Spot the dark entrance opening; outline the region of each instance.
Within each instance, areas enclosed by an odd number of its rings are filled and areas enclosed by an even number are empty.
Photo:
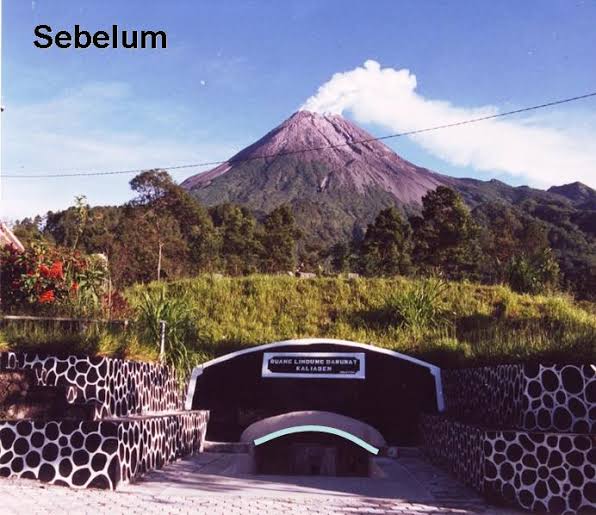
[[[320,433],[299,433],[284,436],[258,446],[254,448],[255,467],[257,474],[292,475],[355,476],[369,476],[369,459],[370,453],[361,447],[349,441],[335,435]]]

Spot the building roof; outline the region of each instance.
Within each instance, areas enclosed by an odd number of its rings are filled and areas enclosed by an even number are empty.
[[[24,247],[17,237],[16,237],[7,225],[0,221],[0,246],[6,246],[11,245],[21,252],[25,251]]]

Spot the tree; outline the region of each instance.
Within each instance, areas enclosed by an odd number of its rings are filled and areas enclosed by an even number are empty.
[[[403,219],[397,209],[392,207],[381,211],[373,223],[368,225],[364,239],[360,247],[359,258],[359,270],[366,275],[384,275],[407,274],[411,268],[411,228]]]
[[[42,231],[43,221],[41,216],[38,215],[33,218],[25,218],[15,223],[12,229],[15,235],[23,245],[27,246],[34,242],[39,242],[43,237]]]
[[[347,272],[350,268],[350,263],[352,256],[352,246],[346,242],[342,241],[335,244],[329,249],[328,253],[332,270],[337,273]]]
[[[76,207],[72,206],[65,210],[58,212],[48,212],[43,232],[44,237],[58,245],[72,247],[78,235],[77,248],[86,253],[103,253],[110,256],[115,239],[115,233],[124,209],[123,207],[109,206],[98,206],[89,208],[83,231],[79,233],[81,225],[79,216]]]
[[[132,208],[149,213],[154,221],[156,231],[162,235],[169,230],[180,233],[187,251],[187,260],[183,265],[188,273],[195,273],[207,270],[213,270],[217,261],[217,239],[213,223],[206,209],[201,206],[188,192],[174,182],[168,173],[162,170],[150,170],[141,173],[131,180],[130,185],[137,195],[130,204]],[[158,253],[160,248],[165,249],[165,241],[158,240]],[[177,229],[172,227],[177,224]]]
[[[481,223],[483,227],[479,234],[479,242],[482,253],[479,264],[481,279],[489,283],[498,283],[506,280],[508,266],[513,256],[518,255],[520,244],[520,235],[523,229],[522,213],[512,207],[499,202],[491,202],[477,207],[473,212],[473,217]]]
[[[257,271],[259,266],[259,258],[262,253],[257,221],[248,209],[227,203],[213,207],[209,211],[216,229],[218,253],[220,257],[220,268],[227,273],[234,275],[250,273]]]
[[[523,293],[540,293],[558,288],[559,282],[559,264],[550,246],[549,237],[549,230],[545,223],[514,207],[499,203],[489,203],[476,208],[475,213],[486,228],[480,236],[482,251],[482,279],[492,282],[507,282],[513,290]]]
[[[111,275],[116,285],[121,286],[132,284],[136,282],[149,282],[157,279],[157,271],[160,245],[162,248],[161,277],[172,279],[182,277],[188,274],[188,259],[189,251],[187,243],[182,234],[177,220],[169,212],[162,213],[151,210],[141,209],[129,206],[119,225],[116,230],[116,240],[110,261]]]
[[[142,172],[135,176],[129,183],[131,188],[137,195],[130,204],[135,205],[154,205],[157,207],[164,207],[171,203],[173,194],[175,195],[176,186],[168,172],[164,170],[153,169]]]
[[[414,255],[416,265],[427,271],[435,269],[440,271],[449,278],[459,279],[465,276],[474,277],[479,257],[478,240],[478,228],[472,218],[469,210],[458,193],[451,189],[440,185],[436,190],[430,191],[422,198],[423,207],[422,212],[422,217],[415,217],[411,219],[415,240]]]
[[[269,273],[288,271],[292,271],[296,269],[297,261],[297,252],[296,245],[301,233],[296,226],[295,220],[292,211],[288,205],[283,205],[276,208],[268,214],[264,221],[264,227],[262,237],[262,246],[263,250],[262,259],[263,270]]]

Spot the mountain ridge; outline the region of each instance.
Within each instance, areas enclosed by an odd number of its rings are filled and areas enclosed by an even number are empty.
[[[207,206],[229,201],[246,206],[260,213],[265,213],[284,203],[291,204],[299,223],[317,238],[335,241],[363,231],[381,209],[393,205],[409,215],[419,210],[422,197],[429,191],[439,186],[451,187],[458,191],[471,208],[486,202],[502,202],[515,205],[530,199],[564,205],[590,207],[596,204],[596,191],[581,183],[557,186],[544,190],[522,186],[515,187],[498,180],[483,181],[472,178],[454,178],[416,165],[404,159],[387,146],[354,123],[341,116],[298,111],[262,137],[236,154],[226,162],[208,171],[187,178],[181,185]]]
[[[551,186],[547,191],[564,197],[571,201],[574,205],[583,206],[590,209],[596,209],[596,191],[588,186],[578,181],[576,181],[571,183],[558,186]]]

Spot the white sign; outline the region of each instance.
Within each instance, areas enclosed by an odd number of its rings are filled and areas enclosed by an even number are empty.
[[[293,378],[306,378],[311,379],[322,378],[345,379],[365,379],[365,353],[323,352],[263,352],[262,377]]]

